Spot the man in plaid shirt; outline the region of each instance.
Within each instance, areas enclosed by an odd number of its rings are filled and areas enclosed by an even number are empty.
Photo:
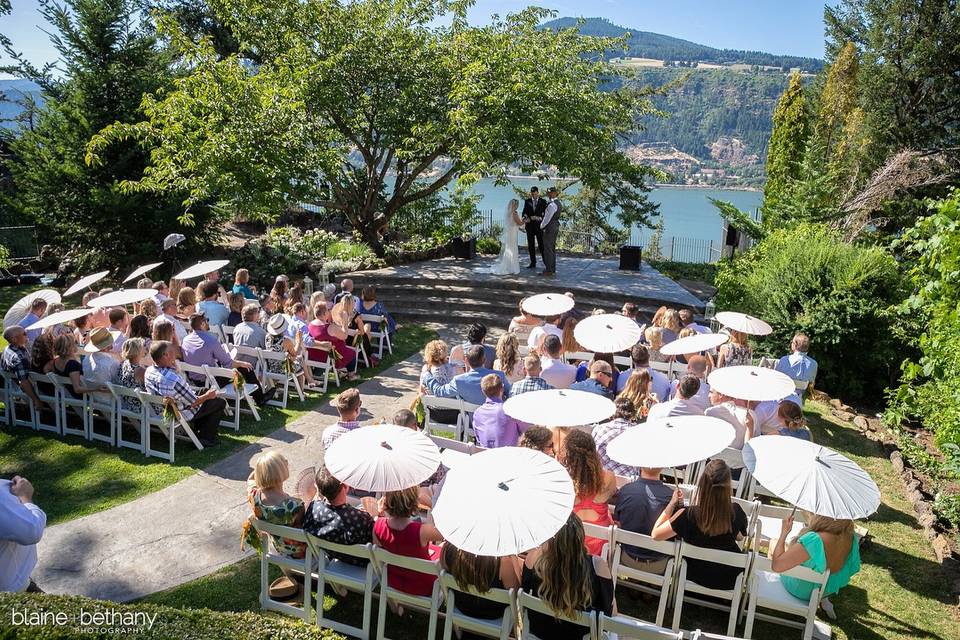
[[[513,397],[526,392],[552,389],[554,388],[541,377],[541,366],[539,357],[535,354],[528,354],[524,359],[524,363],[525,377],[511,386],[510,396]]]
[[[615,402],[615,412],[613,420],[598,425],[593,429],[592,433],[603,468],[608,470],[619,476],[630,477],[637,475],[638,468],[621,464],[611,459],[607,454],[606,449],[609,443],[628,429],[636,427],[635,418],[637,412],[632,400],[625,397],[618,397]]]
[[[193,391],[187,381],[175,371],[176,353],[169,341],[154,341],[150,350],[151,356],[155,364],[147,369],[143,383],[148,393],[173,399],[183,417],[195,431],[201,444],[205,447],[218,444],[218,427],[226,406],[225,400],[217,397],[217,389],[211,389],[198,396]]]
[[[0,367],[4,371],[10,373],[23,391],[31,400],[34,406],[38,409],[44,406],[38,397],[29,378],[30,364],[30,354],[27,348],[28,337],[23,327],[16,325],[8,327],[2,334],[8,345],[0,355]]]

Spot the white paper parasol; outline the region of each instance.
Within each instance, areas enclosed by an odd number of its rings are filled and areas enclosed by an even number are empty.
[[[562,427],[590,425],[610,418],[615,413],[615,406],[612,401],[600,395],[584,391],[554,389],[528,392],[511,397],[504,402],[503,409],[508,416],[525,423],[550,427]]]
[[[30,311],[31,306],[36,299],[41,298],[47,301],[48,306],[61,301],[61,296],[57,291],[50,289],[43,289],[31,293],[25,296],[12,305],[6,313],[3,320],[3,328],[5,329],[20,322]]]
[[[836,451],[798,438],[771,435],[753,438],[744,445],[743,458],[745,465],[761,485],[775,495],[805,511],[838,519],[855,519],[867,517],[878,509],[880,502],[880,491],[876,484],[860,466]]]
[[[778,371],[763,367],[742,365],[714,369],[709,375],[707,381],[712,390],[734,398],[750,401],[780,400],[794,393],[795,386],[791,378]]]
[[[82,277],[67,289],[62,295],[65,297],[78,293],[88,288],[93,284],[101,280],[109,274],[109,271],[103,271],[97,273]]]
[[[573,299],[560,293],[546,293],[544,294],[539,294],[526,298],[522,303],[523,310],[530,314],[543,317],[546,317],[563,314],[573,308],[575,303]]]
[[[173,279],[186,280],[203,276],[210,272],[217,271],[229,264],[229,260],[212,260],[208,261],[200,262],[193,266],[188,268],[173,276]]]
[[[660,352],[665,355],[680,355],[693,354],[713,349],[725,343],[729,340],[729,336],[724,334],[716,333],[703,333],[677,339],[661,347]]]
[[[552,537],[569,518],[574,502],[573,484],[565,468],[554,459],[536,450],[516,447],[505,447],[477,453],[450,470],[446,477],[443,489],[432,511],[434,523],[446,540],[459,548],[474,554],[500,557],[520,553],[535,548]]]
[[[575,339],[585,350],[602,353],[615,353],[631,348],[639,342],[642,335],[639,327],[635,321],[625,316],[613,314],[600,314],[585,318],[576,325],[574,332]]]
[[[716,320],[727,327],[741,332],[746,334],[763,336],[772,333],[772,327],[764,321],[758,318],[743,313],[726,311],[715,314]]]
[[[65,323],[93,313],[91,309],[72,309],[61,311],[45,316],[38,321],[27,327],[26,330],[32,330],[41,329]]]
[[[100,296],[90,301],[87,305],[92,308],[119,307],[139,302],[151,298],[157,294],[157,290],[150,288],[148,289],[123,289]]]
[[[186,239],[184,235],[179,233],[171,233],[166,236],[164,240],[163,246],[164,250],[168,250],[174,247],[182,242]]]
[[[610,458],[622,464],[637,467],[664,468],[680,466],[703,460],[724,450],[735,438],[735,431],[732,425],[722,419],[705,416],[692,415],[688,416],[676,416],[647,422],[628,429],[608,443],[606,451]]]
[[[440,451],[430,438],[421,433],[405,427],[387,424],[362,427],[351,431],[341,436],[328,447],[324,456],[326,467],[333,476],[349,486],[366,491],[396,491],[418,485],[436,472],[441,462]]]
[[[121,283],[125,283],[130,281],[140,276],[144,275],[153,269],[162,265],[162,262],[158,262],[140,266],[128,275]]]

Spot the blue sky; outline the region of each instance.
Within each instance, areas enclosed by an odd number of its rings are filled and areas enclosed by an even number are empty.
[[[669,35],[716,47],[765,51],[771,53],[823,57],[823,0],[723,0],[592,0],[478,0],[470,13],[471,22],[484,23],[495,13],[503,15],[533,4],[557,11],[558,16],[605,17],[622,26]],[[23,52],[29,60],[38,65],[56,58],[56,52],[41,29],[46,27],[38,13],[36,0],[13,0],[13,14],[0,18],[0,30],[11,38],[16,49]]]

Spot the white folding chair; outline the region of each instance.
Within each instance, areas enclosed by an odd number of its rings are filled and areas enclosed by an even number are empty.
[[[563,359],[568,363],[573,363],[579,361],[586,361],[588,362],[592,360],[594,354],[591,352],[565,352],[563,355]]]
[[[427,612],[429,616],[427,639],[431,640],[435,639],[442,594],[439,580],[434,581],[431,596],[412,595],[389,586],[388,582],[391,569],[405,569],[439,577],[440,573],[439,565],[431,561],[394,554],[379,547],[374,547],[373,554],[379,568],[381,583],[377,625],[377,640],[386,640],[385,630],[387,603],[392,601],[411,608]]]
[[[241,360],[252,365],[254,372],[262,385],[266,382],[263,375],[262,364],[259,354],[260,349],[252,347],[236,345],[232,345],[230,351],[230,356],[235,360]]]
[[[224,325],[209,325],[209,332],[214,335],[221,344],[225,344],[227,343],[223,328]]]
[[[677,559],[680,543],[675,540],[660,541],[654,540],[649,536],[615,527],[612,533],[613,558],[611,571],[613,578],[614,590],[618,584],[654,595],[659,597],[655,623],[662,626],[667,605],[673,589]],[[623,563],[624,545],[636,547],[665,556],[667,560],[663,574],[658,574],[629,566]]]
[[[233,344],[233,336],[235,327],[227,325],[221,325],[220,328],[224,338],[223,343],[226,344]]]
[[[354,340],[358,333],[357,329],[348,328],[344,331],[348,335],[347,341],[348,345],[353,346],[357,352],[357,356],[354,362],[354,373],[358,371],[361,359],[362,359],[365,367],[369,367],[370,365],[364,342],[361,340]],[[354,341],[357,344],[354,346]]]
[[[303,559],[296,559],[279,553],[273,550],[271,535],[307,544],[306,535],[302,529],[272,524],[256,518],[252,523],[260,534],[262,552],[260,556],[260,592],[259,601],[262,609],[282,612],[301,619],[306,623],[310,622],[311,604],[313,555],[308,543]],[[269,568],[271,564],[303,574],[303,608],[270,599],[269,593]],[[322,596],[318,605],[322,610]]]
[[[599,640],[603,640],[611,637],[628,638],[632,640],[683,640],[684,632],[675,632],[657,625],[653,625],[636,619],[618,615],[610,617],[602,612],[599,617],[598,634]]]
[[[56,388],[58,396],[57,408],[60,413],[62,436],[74,435],[89,439],[89,416],[87,410],[87,397],[81,393],[80,397],[75,397],[72,392],[73,384],[70,378],[50,373],[49,378]],[[70,421],[71,417],[79,418],[80,428],[73,427]]]
[[[329,379],[332,375],[335,386],[339,388],[340,384],[339,373],[336,368],[335,363],[335,358],[331,350],[327,351],[327,355],[326,360],[322,362],[315,360],[311,360],[309,356],[309,351],[305,350],[304,359],[304,366],[310,368],[315,380],[322,380],[322,394],[327,392]],[[320,349],[316,345],[310,349]]]
[[[288,354],[259,349],[258,352],[262,366],[263,375],[266,380],[282,388],[280,399],[274,398],[268,401],[268,404],[286,409],[288,401],[291,382],[301,403],[306,399],[298,376],[293,372],[286,372],[284,363],[287,359]],[[281,372],[275,372],[270,370],[269,362],[278,362]]]
[[[434,435],[427,436],[436,444],[439,449],[443,450],[450,449],[468,455],[472,455],[477,452],[484,450],[482,447],[478,447],[476,444]]]
[[[442,398],[434,396],[424,395],[420,397],[424,407],[425,417],[423,432],[428,436],[432,434],[434,430],[447,431],[453,431],[458,440],[463,430],[463,424],[464,416],[460,398]],[[456,410],[458,413],[456,424],[451,424],[445,423],[434,420],[432,410]]]
[[[605,541],[599,557],[609,571],[612,566],[612,551],[613,546],[612,539],[614,526],[603,526],[587,522],[581,522],[585,535]]]
[[[758,555],[754,560],[749,583],[747,616],[744,631],[745,638],[751,638],[755,618],[787,626],[803,629],[803,640],[811,640],[816,622],[816,613],[830,573],[828,569],[821,573],[806,567],[798,566],[781,573],[773,572],[770,559]],[[807,581],[816,584],[808,600],[802,600],[792,595],[783,586],[780,577],[784,575]],[[758,612],[758,607],[803,618],[803,622]]]
[[[318,558],[317,580],[316,621],[317,626],[330,628],[339,633],[358,637],[364,640],[368,640],[370,636],[373,592],[379,582],[379,575],[375,572],[376,564],[373,554],[373,545],[345,545],[333,543],[307,533],[306,540],[314,557]],[[362,627],[356,627],[324,617],[323,602],[327,583],[337,585],[351,591],[363,594]],[[344,555],[365,561],[364,565],[352,564],[341,559]]]
[[[116,446],[130,448],[144,453],[147,427],[144,417],[145,408],[136,389],[113,384],[109,384],[108,388],[116,401]],[[137,435],[137,440],[127,440],[124,435],[125,427],[132,428]]]
[[[169,422],[164,416],[164,397],[137,390],[137,394],[144,406],[144,452],[146,456],[153,456],[165,459],[172,463],[175,461],[175,446],[176,440],[180,433],[191,441],[198,450],[203,450],[203,446],[188,423],[179,412]],[[152,429],[154,425],[168,440],[168,447],[166,451],[153,448],[152,443]]]
[[[649,365],[649,369],[660,372],[666,375],[668,379],[673,379],[674,367],[674,362],[663,362],[650,360]]]
[[[517,602],[522,631],[520,640],[551,640],[547,638],[540,638],[531,632],[528,612],[533,611],[556,619],[573,623],[584,627],[584,637],[592,639],[597,637],[597,616],[595,611],[579,611],[576,616],[571,618],[558,614],[551,609],[540,599],[522,590],[518,591]]]
[[[718,459],[722,460],[729,466],[731,470],[740,469],[739,479],[732,479],[733,496],[740,498],[746,498],[748,493],[752,478],[745,466],[741,450],[732,447],[728,447],[720,452],[712,456],[711,459]]]
[[[177,361],[176,367],[187,383],[196,394],[205,391],[208,383],[207,375],[203,366],[189,364],[183,361]]]
[[[516,595],[513,589],[508,590],[493,588],[481,594],[474,588],[464,589],[458,585],[453,576],[442,571],[439,580],[444,593],[446,612],[443,634],[443,640],[451,640],[454,629],[465,630],[482,636],[507,640],[515,628],[517,616]],[[479,598],[504,605],[504,612],[501,618],[488,619],[472,617],[459,610],[456,605],[456,595],[466,593]]]
[[[689,640],[746,640],[745,638],[706,632],[698,629],[689,633]]]
[[[61,418],[58,401],[59,397],[55,386],[48,375],[30,371],[28,378],[32,384],[38,399],[47,404],[49,411],[36,410],[35,428],[40,431],[50,431],[59,435],[62,433]],[[48,413],[53,416],[53,422],[45,422],[43,416]]]
[[[749,501],[735,497],[730,498],[734,504],[739,505],[744,512],[747,518],[747,533],[741,546],[748,547],[753,543],[754,533],[756,527],[760,504],[759,500]]]
[[[387,320],[385,316],[372,314],[360,314],[361,320],[368,325],[368,335],[372,342],[375,338],[378,342],[378,358],[382,359],[385,345],[389,354],[393,354],[390,335],[387,326]]]
[[[632,367],[632,361],[630,357],[613,355],[614,364],[623,371]]]
[[[12,426],[24,426],[36,430],[37,428],[37,410],[31,398],[24,392],[15,378],[8,371],[0,371],[0,376],[4,378],[5,398],[5,405],[9,407],[8,422]],[[25,405],[30,416],[29,420],[17,417],[17,405]]]
[[[115,397],[108,392],[93,392],[86,394],[87,408],[88,436],[90,440],[106,442],[115,446],[116,442],[116,413],[117,409]],[[107,434],[98,431],[98,415],[106,423],[108,430]]]
[[[705,548],[682,542],[679,554],[679,573],[672,628],[675,632],[679,630],[681,615],[684,601],[724,611],[729,610],[727,634],[732,635],[735,631],[740,612],[745,580],[752,554],[731,552]],[[714,589],[700,585],[687,578],[688,558],[736,568],[742,571],[737,577],[732,589]],[[714,598],[710,600],[689,596],[689,593]],[[715,600],[722,600],[730,602],[729,607]]]
[[[475,442],[475,434],[472,421],[474,412],[482,405],[470,403],[461,398],[461,419],[458,426],[459,430],[457,434],[458,439],[468,442]]]
[[[758,505],[756,523],[756,550],[760,549],[760,544],[771,544],[779,539],[781,528],[781,521],[793,515],[794,522],[787,539],[796,537],[806,524],[806,514],[801,510],[796,510],[792,507],[786,507],[764,504],[757,500]]]
[[[240,413],[245,411],[253,415],[255,421],[260,422],[259,412],[251,394],[257,390],[257,385],[247,382],[235,369],[205,365],[203,368],[206,374],[209,387],[219,389],[217,395],[225,399],[227,404],[226,414],[230,419],[221,420],[220,424],[232,428],[238,432],[240,427]],[[239,375],[239,383],[234,383],[235,375]]]
[[[525,339],[521,339],[521,334],[517,333],[518,339],[521,343],[518,347],[518,352],[521,357],[524,357],[529,354],[530,350],[529,346],[527,346]]]

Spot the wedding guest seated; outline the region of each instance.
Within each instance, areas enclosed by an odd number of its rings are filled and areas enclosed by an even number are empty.
[[[286,355],[286,362],[272,359],[267,361],[267,368],[271,373],[284,374],[291,372],[297,378],[301,385],[313,386],[315,383],[309,368],[305,368],[300,354],[302,348],[301,333],[296,331],[294,340],[287,336],[287,329],[288,321],[283,314],[277,313],[271,319],[266,329],[265,344],[265,350]]]
[[[621,373],[618,378],[617,390],[622,391],[626,385],[630,373],[645,370],[649,372],[651,379],[651,391],[657,398],[659,402],[668,399],[670,395],[670,382],[666,375],[649,367],[649,349],[644,345],[635,345],[631,350],[631,368]]]
[[[587,432],[575,429],[569,432],[564,442],[558,459],[566,469],[572,480],[576,496],[573,511],[582,521],[606,527],[613,523],[607,502],[616,491],[616,481],[613,473],[603,468],[593,437]],[[605,540],[588,536],[586,540],[586,548],[593,555],[600,555]]]
[[[197,311],[204,314],[208,320],[211,326],[220,326],[226,324],[229,317],[229,309],[219,300],[220,294],[220,288],[219,284],[208,280],[202,283],[199,288],[202,300],[197,307]]]
[[[519,447],[534,449],[555,458],[554,436],[553,432],[548,428],[540,426],[532,426],[527,429],[523,433],[518,444]]]
[[[434,474],[426,480],[420,483],[420,488],[433,489],[432,491],[421,491],[420,498],[422,502],[432,504],[434,496],[438,494],[441,486],[446,476],[447,468],[441,463]],[[420,424],[415,413],[408,409],[401,409],[395,413],[392,420],[392,424],[408,428],[415,431],[420,431]]]
[[[204,279],[198,286],[202,289],[205,284],[209,282],[217,286],[217,299],[225,305],[227,298],[226,291],[220,282],[220,274],[219,270],[216,270],[205,274]]]
[[[37,298],[32,301],[29,312],[16,324],[25,329],[40,320],[46,313],[48,304],[46,300],[42,298]],[[33,329],[26,332],[28,342],[31,343],[41,335],[43,329]]]
[[[160,310],[161,313],[153,320],[153,326],[162,321],[168,321],[173,327],[178,341],[182,341],[187,335],[187,330],[183,323],[176,317],[177,313],[177,303],[172,299],[166,299],[161,303]]]
[[[527,340],[527,344],[530,349],[540,349],[547,335],[553,335],[562,341],[563,333],[558,324],[560,317],[555,315],[546,317],[543,324],[532,329]]]
[[[77,344],[82,347],[86,342],[88,337],[89,331],[93,328],[90,322],[92,315],[86,315],[72,321],[73,328],[72,335]]]
[[[652,390],[652,380],[649,369],[639,369],[631,372],[623,389],[617,397],[630,400],[636,411],[633,420],[640,422],[646,421],[650,410],[658,401]]]
[[[681,325],[685,328],[692,328],[697,334],[712,333],[710,327],[704,326],[699,324],[694,321],[694,314],[689,308],[679,309],[678,314]]]
[[[663,483],[660,478],[661,468],[641,468],[639,478],[623,486],[619,490],[613,516],[617,526],[625,530],[646,535],[650,535],[660,515],[670,502],[675,489]],[[648,572],[662,575],[665,571],[669,556],[630,545],[624,545],[620,561],[626,566]]]
[[[661,353],[660,350],[664,344],[663,335],[663,331],[662,327],[652,326],[645,329],[644,334],[649,361],[658,362],[669,362],[669,356]]]
[[[615,396],[613,389],[615,377],[613,375],[610,364],[603,360],[595,360],[590,366],[590,377],[584,380],[571,385],[570,389],[575,390],[584,391],[600,395],[609,399],[613,400]]]
[[[585,351],[583,347],[577,341],[575,335],[575,329],[578,322],[577,318],[570,317],[562,324],[562,333],[561,338],[562,350],[564,354],[580,353]]]
[[[147,353],[144,340],[140,338],[130,338],[124,343],[121,354],[122,360],[112,384],[131,389],[146,391],[144,382],[146,369],[142,364]],[[123,409],[129,411],[140,412],[142,405],[139,399],[122,396],[121,401]]]
[[[687,374],[696,378],[700,383],[697,393],[690,400],[694,402],[699,403],[704,411],[710,406],[710,402],[709,398],[710,388],[707,382],[707,360],[704,356],[698,355],[691,355],[687,363]],[[671,399],[677,396],[680,379],[673,381],[672,386]]]
[[[171,343],[160,339],[151,345],[151,356],[155,364],[148,368],[145,375],[145,386],[147,393],[173,399],[181,415],[196,433],[200,442],[205,447],[219,444],[218,428],[226,406],[225,400],[217,397],[217,389],[211,389],[199,396],[195,394],[190,386],[176,371],[176,351]],[[93,335],[90,342],[94,341]]]
[[[48,333],[43,333],[31,344],[30,365],[30,370],[35,373],[44,374],[49,371],[55,357],[54,350],[54,340],[52,334]],[[37,387],[40,392],[45,395],[52,395],[56,392],[51,382],[42,381],[37,383]]]
[[[361,291],[361,296],[357,299],[356,308],[357,312],[361,314],[383,316],[386,320],[386,328],[388,333],[392,336],[396,331],[397,326],[396,322],[388,312],[382,302],[378,301],[376,295],[376,288],[372,286],[365,286]],[[375,327],[370,323],[366,323],[369,330],[375,330],[379,331],[380,327]]]
[[[562,359],[562,347],[560,337],[551,334],[545,337],[542,348],[542,354],[540,359],[542,370],[541,377],[554,388],[561,389],[568,389],[576,382],[577,367],[567,363]]]
[[[147,320],[149,325],[159,314],[159,309],[155,300],[151,298],[140,303],[139,308],[140,315],[143,315]]]
[[[150,322],[146,315],[142,314],[137,314],[130,318],[126,334],[127,339],[135,338],[139,338],[145,341],[145,348],[149,349],[149,345],[152,335]]]
[[[524,371],[522,359],[519,353],[519,346],[517,338],[513,333],[504,333],[498,341],[496,348],[496,358],[493,365],[494,369],[504,372],[507,379],[510,383],[514,383],[524,377]]]
[[[114,337],[112,353],[119,355],[123,343],[127,338],[126,333],[129,325],[130,317],[126,310],[122,308],[111,308],[108,314],[110,325],[110,330]]]
[[[77,344],[71,335],[62,335],[54,341],[54,358],[48,365],[50,371],[59,376],[68,378],[71,384],[66,388],[74,398],[79,398],[85,393],[104,390],[102,388],[85,386],[82,376],[82,366],[77,354]]]
[[[378,358],[373,352],[367,328],[356,310],[356,299],[348,294],[340,299],[331,312],[331,319],[333,323],[343,329],[345,333],[356,330],[357,334],[351,337],[351,344],[358,348],[362,345],[371,366],[377,366]]]
[[[455,364],[465,361],[465,351],[469,346],[474,345],[482,347],[484,351],[484,367],[489,369],[493,367],[496,356],[496,352],[493,347],[484,344],[487,334],[487,327],[481,323],[474,323],[469,326],[467,331],[466,340],[463,344],[454,346],[450,353],[450,360]]]
[[[180,348],[180,342],[177,337],[175,330],[175,324],[169,322],[165,320],[154,323],[151,338],[151,344],[159,340],[164,340],[170,342],[175,352],[177,360],[183,359]],[[180,324],[178,320],[176,325]]]
[[[334,303],[338,303],[346,296],[353,296],[354,284],[351,278],[346,278],[341,281],[341,286],[340,284],[341,291],[335,295],[334,299]]]
[[[526,425],[506,415],[503,410],[504,390],[502,378],[495,374],[487,374],[481,380],[481,389],[486,399],[484,403],[475,410],[473,417],[473,427],[477,444],[486,448],[495,448],[507,446],[516,446],[520,434],[526,429]]]
[[[236,271],[235,278],[235,282],[232,288],[232,293],[243,295],[244,299],[257,299],[256,293],[253,288],[249,285],[249,280],[250,278],[248,269],[241,268]]]
[[[487,374],[496,374],[503,383],[505,397],[510,395],[510,385],[503,372],[493,370],[484,366],[485,360],[485,353],[483,347],[479,345],[470,345],[465,349],[466,363],[468,368],[467,372],[456,376],[448,384],[442,384],[429,373],[424,378],[422,384],[427,393],[436,397],[453,398],[458,397],[471,404],[482,405],[487,400],[481,388],[481,381]]]
[[[185,287],[178,292],[177,299],[177,318],[182,322],[186,322],[191,314],[196,313],[196,294],[193,288]]]
[[[356,380],[359,376],[351,370],[354,366],[357,355],[357,350],[347,344],[348,336],[344,330],[332,322],[330,311],[324,302],[318,302],[314,307],[314,318],[306,327],[314,346],[308,346],[307,351],[310,361],[325,363],[329,355],[329,350],[320,347],[320,343],[328,343],[334,350],[334,367],[349,380]]]
[[[675,416],[703,415],[705,410],[699,401],[695,399],[700,387],[700,382],[695,376],[685,375],[679,382],[676,397],[672,400],[658,403],[652,406],[648,413],[647,420],[649,421],[662,419]]]
[[[287,336],[294,340],[299,332],[301,343],[307,347],[313,346],[314,340],[310,333],[306,317],[306,308],[304,304],[300,302],[295,302],[288,306],[289,313],[288,313]]]
[[[170,291],[168,285],[162,281],[155,281],[150,288],[154,288],[157,292],[153,297],[153,300],[158,307],[159,308],[163,301],[170,299]]]
[[[566,523],[553,537],[538,548],[527,552],[522,569],[521,587],[524,591],[544,601],[547,606],[559,616],[574,617],[582,610],[602,612],[612,616],[613,602],[613,586],[611,581],[598,577],[593,559],[585,550],[585,536],[581,521],[572,513]],[[529,615],[530,631],[538,638],[554,640],[581,640],[585,633],[585,627],[561,620],[557,617],[531,611]]]
[[[523,358],[524,377],[520,380],[513,384],[510,395],[512,397],[531,391],[548,390],[554,388],[541,377],[541,358],[532,352]]]
[[[376,513],[376,505],[373,499],[363,500],[371,509],[353,507],[347,502],[348,486],[337,479],[322,465],[315,474],[315,482],[319,497],[312,501],[307,508],[303,523],[303,531],[319,538],[336,544],[351,545],[372,543],[373,538],[373,530]],[[365,565],[366,561],[347,555],[331,554],[335,557],[350,564]]]
[[[210,324],[204,315],[198,313],[190,317],[191,331],[181,345],[181,353],[183,361],[191,365],[200,367],[205,366],[237,369],[246,382],[257,386],[256,390],[251,394],[255,402],[262,403],[264,398],[263,391],[252,364],[243,360],[234,360],[217,338],[210,331]],[[191,374],[189,378],[198,384],[205,384],[205,378],[201,376],[195,376]]]
[[[255,303],[249,303],[242,308],[242,322],[235,327],[233,337],[233,344],[237,346],[264,349],[266,332],[260,323],[260,306]],[[235,359],[245,361],[252,366],[256,366],[257,360],[256,355],[240,355]]]
[[[524,297],[519,304],[519,315],[512,318],[507,331],[516,335],[519,343],[527,345],[530,334],[533,329],[542,325],[543,321],[535,316],[528,314],[523,308]]]
[[[431,561],[436,561],[439,555],[439,548],[430,544],[443,542],[443,536],[434,525],[424,523],[413,518],[419,513],[418,499],[420,487],[412,487],[403,490],[387,492],[383,500],[383,514],[376,521],[374,527],[374,543],[385,550],[399,555]],[[396,567],[390,567],[388,574],[388,585],[392,588],[417,596],[430,596],[436,576]]]
[[[807,384],[800,393],[802,398],[814,388],[818,367],[817,362],[807,354],[811,342],[808,336],[802,333],[798,333],[793,338],[791,344],[792,354],[781,357],[776,366],[776,370],[781,372],[796,381],[803,381]]]
[[[107,384],[113,381],[119,368],[119,359],[112,355],[114,339],[109,330],[99,327],[91,331],[88,343],[84,349],[87,354],[82,363],[84,378],[84,386],[91,388],[105,389]],[[101,403],[112,403],[112,397],[106,390],[92,393],[92,398]]]
[[[720,346],[717,362],[717,369],[727,366],[752,365],[752,350],[748,343],[747,334],[736,330],[729,329],[730,341]]]
[[[671,308],[666,311],[662,317],[660,326],[661,328],[661,334],[662,344],[667,344],[677,339],[682,327],[677,310]]]
[[[46,514],[33,502],[34,488],[26,478],[14,474],[11,480],[0,480],[0,565],[3,569],[0,573],[0,592],[42,592],[31,578],[31,574],[37,563],[37,545],[41,539],[46,526]]]
[[[779,539],[771,552],[772,570],[781,573],[798,566],[803,566],[821,573],[829,568],[830,574],[822,593],[820,606],[831,620],[836,620],[836,615],[829,598],[850,582],[851,577],[859,571],[861,566],[859,547],[860,542],[852,520],[837,519],[809,513],[806,526],[789,546],[785,548],[786,539],[793,526],[793,517],[783,519]],[[820,585],[789,576],[781,576],[781,584],[788,593],[803,601],[809,600],[811,592]]]
[[[612,420],[599,424],[593,428],[592,434],[603,468],[619,476],[630,477],[636,475],[636,468],[622,464],[611,459],[606,452],[607,446],[612,440],[623,433],[628,429],[636,426],[635,418],[637,412],[635,406],[630,398],[620,395],[615,402],[615,412]]]
[[[284,456],[273,450],[269,450],[256,455],[252,460],[253,470],[248,478],[247,487],[247,499],[253,512],[243,526],[243,541],[260,550],[261,545],[259,534],[253,526],[252,519],[259,519],[275,525],[296,528],[301,528],[304,522],[305,508],[303,501],[298,497],[287,494],[283,485],[290,477],[289,464]],[[306,543],[275,536],[271,536],[274,547],[279,554],[295,559],[303,559],[306,552]]]
[[[355,388],[350,388],[339,393],[331,403],[338,413],[338,421],[324,429],[322,435],[322,442],[325,449],[340,436],[361,426],[358,420],[361,411],[362,403],[359,391]]]
[[[337,290],[336,285],[332,283],[328,283],[323,286],[322,291],[323,300],[327,306],[328,310],[332,310],[335,303],[335,298]]]
[[[759,427],[756,423],[754,412],[748,408],[739,406],[734,399],[712,390],[710,394],[711,406],[704,413],[704,415],[721,419],[726,421],[734,427],[735,433],[735,439],[727,446],[737,449],[742,449],[745,442],[751,438],[760,435]]]
[[[453,577],[461,591],[455,594],[456,609],[467,616],[483,619],[494,620],[502,618],[506,606],[469,593],[470,588],[482,595],[493,589],[517,590],[520,586],[520,576],[521,560],[515,555],[499,557],[481,556],[462,550],[447,542],[443,547],[440,558],[440,566]]]
[[[278,275],[275,280],[268,297],[275,299],[277,302],[277,311],[282,310],[287,300],[288,288],[288,280],[286,275]]]
[[[625,317],[629,318],[640,324],[639,315],[639,308],[635,303],[631,302],[625,302],[621,309],[621,314]]]
[[[807,422],[800,407],[793,402],[787,401],[781,401],[778,406],[777,416],[780,426],[776,432],[780,435],[793,437],[808,441],[812,440],[811,433],[807,426]]]
[[[430,375],[441,384],[447,384],[459,373],[458,369],[453,364],[449,362],[446,343],[441,339],[429,341],[425,346],[423,352],[424,363],[421,372],[421,384],[426,374]]]
[[[25,330],[20,325],[13,325],[4,329],[3,336],[8,343],[0,357],[0,368],[9,373],[20,388],[33,402],[34,407],[44,407],[44,403],[40,401],[29,377],[30,368],[30,353],[26,347],[28,340]]]
[[[739,505],[732,502],[731,470],[724,461],[715,458],[706,464],[698,482],[689,507],[683,508],[683,493],[678,487],[667,506],[658,518],[650,536],[656,540],[668,540],[675,537],[695,546],[729,552],[742,553],[738,543],[747,533],[748,520],[746,514]],[[703,587],[721,590],[729,590],[733,588],[741,569],[687,557],[687,579]]]
[[[242,322],[242,310],[245,303],[245,299],[243,293],[228,293],[227,296],[229,312],[225,326],[234,327]]]
[[[260,312],[260,324],[265,330],[272,318],[272,317],[282,309],[282,302],[277,298],[272,295],[261,299]]]

